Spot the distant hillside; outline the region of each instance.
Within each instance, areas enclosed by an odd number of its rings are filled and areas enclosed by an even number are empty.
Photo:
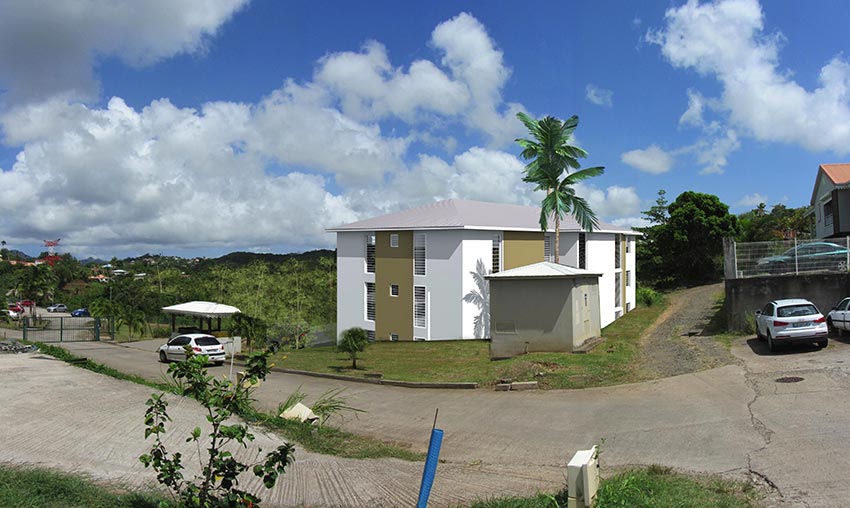
[[[79,261],[81,265],[86,266],[93,265],[91,264],[102,265],[108,263],[108,261],[97,258],[94,258],[90,257]]]
[[[7,259],[16,260],[31,261],[36,258],[34,258],[19,250],[15,250],[7,249]]]
[[[198,264],[198,268],[203,268],[209,266],[220,264],[225,264],[232,267],[239,267],[247,265],[255,261],[261,261],[273,264],[282,264],[292,259],[305,262],[316,263],[320,258],[327,257],[334,258],[336,254],[334,250],[322,249],[300,253],[276,254],[265,253],[235,252],[213,259],[203,259]]]

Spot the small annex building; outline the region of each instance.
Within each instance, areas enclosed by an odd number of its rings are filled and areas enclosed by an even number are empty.
[[[599,279],[603,274],[545,261],[485,276],[490,286],[491,359],[508,358],[531,352],[573,352],[588,340],[601,336],[599,289]]]

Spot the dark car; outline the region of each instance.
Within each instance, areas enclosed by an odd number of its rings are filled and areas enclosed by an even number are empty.
[[[85,308],[78,308],[71,312],[71,316],[74,317],[90,317],[89,309]]]
[[[839,270],[846,271],[848,267],[847,263],[850,252],[847,248],[831,242],[810,242],[793,247],[778,255],[762,258],[757,261],[758,268],[773,273],[822,270]]]

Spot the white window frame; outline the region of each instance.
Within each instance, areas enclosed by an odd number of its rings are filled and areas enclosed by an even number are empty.
[[[425,328],[427,325],[427,290],[426,286],[418,285],[414,287],[413,310],[413,319],[414,327],[419,328]],[[419,315],[419,310],[421,307],[421,315]]]
[[[392,341],[399,341],[399,334],[395,333],[390,333],[389,336],[389,340]]]
[[[364,289],[365,293],[364,306],[364,317],[366,321],[374,322],[375,320],[376,301],[375,300],[375,282],[365,282]],[[371,287],[372,303],[372,318],[369,317],[369,301],[370,289]]]
[[[390,247],[393,248],[398,248],[399,246],[399,235],[397,234],[390,234]]]
[[[390,287],[390,296],[393,297],[398,297],[400,292],[399,285],[397,284],[392,284],[391,282]]]
[[[498,273],[502,271],[503,253],[502,235],[497,234],[492,236],[491,251],[491,256],[493,265],[491,272],[494,273]]]
[[[376,238],[374,234],[367,234],[365,238],[365,255],[364,259],[365,265],[365,273],[375,273],[376,259],[376,254],[375,250],[376,246]],[[371,271],[370,268],[370,247],[371,249]]]
[[[421,276],[427,276],[427,235],[423,231],[418,233],[414,233],[414,275]]]

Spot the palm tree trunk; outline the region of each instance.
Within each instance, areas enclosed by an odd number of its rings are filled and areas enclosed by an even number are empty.
[[[560,233],[560,219],[559,215],[556,210],[554,220],[555,218],[555,245],[554,260],[557,265],[559,262],[559,253],[560,249],[559,245]]]

